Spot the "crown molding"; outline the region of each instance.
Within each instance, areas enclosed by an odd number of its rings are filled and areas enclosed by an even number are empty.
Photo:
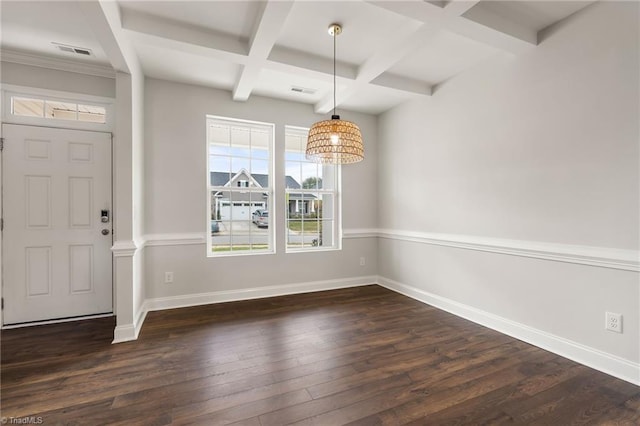
[[[115,78],[116,72],[110,67],[100,65],[90,64],[58,58],[10,50],[0,49],[0,56],[2,61],[6,62],[52,69],[83,74],[109,78]]]

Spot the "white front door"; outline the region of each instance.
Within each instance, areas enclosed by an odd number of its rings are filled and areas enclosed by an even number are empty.
[[[4,324],[11,324],[72,317],[112,312],[112,257],[110,249],[112,244],[111,197],[111,137],[108,133],[3,124],[4,148],[2,154],[2,181],[4,229],[2,235],[3,295],[4,303],[3,318]],[[101,222],[102,211],[108,212],[108,223]]]

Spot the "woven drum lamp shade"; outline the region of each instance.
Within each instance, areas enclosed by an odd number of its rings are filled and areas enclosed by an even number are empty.
[[[319,163],[346,164],[358,162],[364,159],[364,148],[361,133],[359,128],[355,123],[345,120],[341,120],[339,116],[333,115],[331,120],[326,120],[314,123],[309,132],[306,150],[306,158]]]
[[[306,158],[317,163],[340,164],[355,163],[364,160],[364,147],[360,129],[355,123],[341,119],[336,113],[336,36],[342,33],[342,27],[335,23],[329,26],[328,32],[333,38],[333,114],[330,120],[319,121],[312,125],[308,136],[306,150]]]

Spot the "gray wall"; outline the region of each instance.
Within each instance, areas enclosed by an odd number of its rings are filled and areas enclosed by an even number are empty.
[[[253,96],[246,103],[233,102],[230,92],[147,78],[145,93],[145,231],[150,241],[159,236],[178,239],[204,233],[206,229],[207,178],[206,163],[206,133],[205,116],[209,114],[264,122],[275,123],[275,166],[276,202],[281,214],[275,215],[277,254],[217,258],[207,258],[205,244],[149,246],[145,248],[146,270],[146,298],[153,298],[301,283],[376,275],[377,242],[375,238],[344,239],[342,251],[330,251],[315,253],[284,253],[284,185],[278,177],[284,175],[284,125],[308,127],[324,116],[314,114],[312,106]],[[377,176],[377,121],[374,116],[342,111],[343,118],[359,123],[366,145],[366,161],[343,168],[343,226],[345,230],[375,227],[377,222]],[[175,284],[164,284],[164,271],[174,272]],[[366,267],[358,265],[361,255],[368,259]]]
[[[407,230],[448,240],[511,241],[534,248],[537,244],[583,250],[585,245],[598,251],[638,250],[639,224],[639,106],[638,3],[632,2],[596,3],[540,34],[539,47],[517,57],[495,57],[439,87],[431,99],[402,105],[379,117],[379,226],[392,234]],[[423,240],[414,242],[391,237],[379,241],[379,274],[384,278],[463,305],[635,362],[640,361],[639,292],[637,272],[558,262],[436,245]],[[604,330],[605,310],[624,314],[624,334],[616,334]]]

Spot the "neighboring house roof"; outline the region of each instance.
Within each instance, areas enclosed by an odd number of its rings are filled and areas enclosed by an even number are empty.
[[[290,193],[288,194],[289,198],[289,201],[302,200],[306,200],[308,201],[317,199],[317,197],[311,194],[305,193],[306,194],[300,193]]]
[[[241,169],[238,173],[218,172],[210,172],[210,178],[211,186],[223,187],[228,185],[233,179],[243,174],[247,176],[247,178],[252,178],[260,187],[264,187],[268,186],[268,175],[264,174],[251,174],[244,169]],[[318,198],[310,194],[294,193],[289,193],[289,201],[298,200],[306,200],[315,199]],[[294,179],[290,176],[286,176],[286,189],[300,189],[301,185]],[[224,191],[218,191],[217,194],[219,194]]]
[[[251,177],[262,187],[268,187],[268,174],[250,174],[247,170],[242,169],[239,173],[217,172],[210,172],[210,182],[211,186],[215,186],[222,187],[226,185],[237,175],[244,171],[246,175]],[[286,188],[293,189],[297,189],[301,188],[300,184],[294,179],[290,176],[286,176]]]

